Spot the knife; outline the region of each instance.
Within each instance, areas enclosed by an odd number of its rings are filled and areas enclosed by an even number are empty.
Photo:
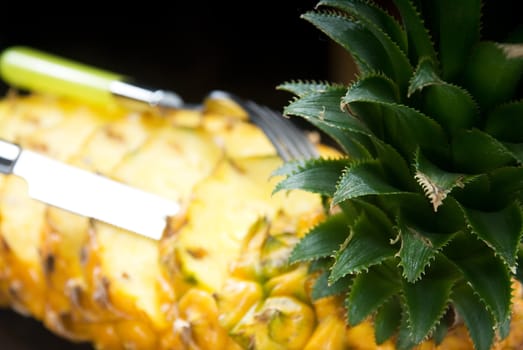
[[[83,216],[99,220],[158,241],[162,236],[167,223],[167,218],[178,213],[180,208],[178,203],[87,171],[58,161],[29,150],[24,149],[18,145],[0,139],[0,173],[7,174],[13,174],[22,178],[27,182],[29,196],[42,202]]]
[[[5,81],[14,87],[31,91],[45,92],[107,107],[122,104],[133,109],[143,110],[148,109],[178,109],[185,104],[179,95],[173,92],[159,89],[151,89],[132,82],[125,76],[93,67],[34,49],[22,46],[15,46],[5,49],[0,56],[0,74]]]

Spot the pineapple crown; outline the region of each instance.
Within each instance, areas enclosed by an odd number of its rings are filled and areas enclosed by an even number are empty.
[[[394,336],[399,349],[408,349],[428,338],[440,341],[459,314],[467,328],[476,349],[489,349],[496,338],[504,338],[509,332],[512,285],[513,278],[522,279],[523,274],[518,266],[523,258],[521,243],[523,232],[522,190],[523,186],[523,104],[520,87],[523,68],[523,36],[516,32],[503,43],[481,40],[482,4],[480,0],[394,0],[396,17],[368,0],[322,0],[315,10],[301,15],[351,54],[359,70],[359,77],[349,86],[324,82],[291,81],[278,87],[297,96],[284,110],[285,115],[302,117],[331,138],[346,155],[339,158],[288,162],[274,173],[285,176],[274,191],[300,189],[318,193],[325,197],[330,207],[329,215],[297,244],[291,255],[291,262],[312,261],[311,267],[321,272],[313,291],[313,298],[345,293],[348,324],[355,325],[372,316],[378,344]]]

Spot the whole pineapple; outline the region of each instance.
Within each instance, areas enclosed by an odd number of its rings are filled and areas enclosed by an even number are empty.
[[[321,295],[343,295],[349,325],[354,326],[370,318],[374,326],[377,344],[392,338],[399,349],[409,349],[428,339],[436,345],[461,324],[465,324],[475,349],[489,349],[495,344],[521,348],[520,288],[516,280],[521,278],[523,212],[521,207],[523,183],[523,109],[522,96],[523,48],[521,31],[515,31],[502,43],[480,40],[482,2],[478,0],[455,1],[451,0],[423,1],[395,0],[392,10],[398,20],[372,2],[360,0],[321,0],[316,10],[304,14],[303,18],[312,23],[351,54],[359,70],[359,77],[350,85],[294,81],[279,86],[297,96],[285,109],[286,115],[303,117],[333,139],[348,156],[340,158],[327,158],[285,164],[277,173],[286,177],[275,190],[304,189],[324,196],[330,209],[328,218],[309,232],[297,245],[291,256],[292,261],[310,261],[321,274],[314,287]]]
[[[333,138],[348,157],[317,144],[324,158],[282,165],[271,145],[259,129],[247,122],[245,113],[236,107],[208,100],[203,111],[177,111],[164,116],[100,109],[52,96],[8,97],[0,102],[0,137],[56,158],[181,202],[184,212],[170,219],[162,241],[157,242],[29,200],[24,182],[12,176],[0,176],[0,303],[40,320],[55,333],[74,341],[90,341],[98,349],[286,349],[313,350],[409,348],[420,342],[418,349],[456,349],[500,347],[520,347],[523,342],[520,286],[516,282],[522,219],[519,205],[520,167],[518,117],[522,114],[516,88],[521,76],[521,45],[478,43],[481,5],[476,2],[428,1],[418,8],[404,0],[395,2],[404,26],[368,1],[321,1],[326,10],[303,15],[353,53],[360,67],[361,79],[349,87],[324,83],[293,82],[280,86],[299,97],[286,108],[287,114],[303,116]],[[416,10],[439,15],[426,22],[441,53],[438,57]],[[291,191],[272,194],[273,189]]]

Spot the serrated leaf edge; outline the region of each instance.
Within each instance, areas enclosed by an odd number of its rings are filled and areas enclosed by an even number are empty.
[[[448,291],[446,307],[443,308],[440,314],[436,317],[434,322],[429,328],[429,330],[423,339],[415,345],[421,344],[420,343],[429,339],[437,326],[442,320],[443,317],[451,304],[452,299],[451,298],[453,286],[457,283],[455,280],[453,284]],[[403,293],[400,293],[401,298],[402,302],[402,308],[403,312],[406,316],[406,325],[409,331],[409,336],[412,336],[412,323],[411,318],[407,304],[406,297]]]
[[[298,245],[300,244],[301,240],[296,244],[295,244],[290,253],[288,258],[289,262],[293,264],[303,262],[315,260],[324,256],[318,255],[310,258],[304,259],[297,259],[293,258],[295,250],[296,250]],[[324,223],[324,221],[320,221],[314,225],[307,231],[303,237],[307,236],[309,233],[316,229]],[[341,248],[348,243],[345,242],[349,239],[350,235],[350,232],[345,240],[340,246],[338,250],[343,249]],[[332,255],[328,256],[335,259],[335,255],[336,251],[334,251]],[[330,267],[331,270],[334,263],[334,261]]]
[[[404,264],[402,264],[402,260],[400,257],[400,252],[403,246],[401,244],[400,250],[394,256],[399,258],[398,267],[401,267],[401,276],[410,283],[414,283],[422,279],[425,275],[428,268],[430,268],[431,264],[436,258],[438,254],[441,254],[442,250],[451,242],[453,238],[457,233],[457,232],[449,234],[448,239],[438,248],[435,250],[434,255],[431,256],[423,269],[417,277],[413,280],[409,280],[406,276],[404,272]],[[401,240],[401,234],[399,231],[396,240]]]
[[[492,251],[495,257],[499,258],[507,268],[511,275],[516,275],[517,266],[517,251],[520,249],[518,244],[516,247],[516,260],[514,266],[510,266],[504,257],[499,254],[494,246],[489,242],[481,238],[478,234],[473,228],[468,216],[466,213],[465,209],[459,201],[458,204],[463,213],[464,218],[468,229],[471,234],[473,234],[475,238],[482,242],[489,247]],[[514,204],[518,207],[521,213],[523,214],[523,207],[519,201],[515,200]],[[518,241],[521,242],[523,235],[523,230],[520,230],[519,237]]]
[[[363,26],[371,27],[376,30],[383,35],[394,48],[400,53],[401,57],[410,69],[411,73],[413,69],[406,52],[397,44],[383,28],[377,25],[373,22],[365,18],[360,18],[360,16],[355,15],[351,12],[346,12],[345,10],[337,9],[337,10],[345,12],[349,16],[353,17],[355,22],[362,23]],[[407,35],[404,30],[401,24],[396,18],[386,11],[376,3],[369,1],[355,0],[374,8],[386,16],[392,19],[398,26],[402,30],[406,40]],[[376,39],[380,42],[387,52],[387,49],[382,41],[375,35]],[[328,5],[324,5],[321,0],[316,7],[323,6],[330,6]],[[372,32],[372,28],[368,30]]]
[[[332,9],[327,10],[321,10],[309,11],[299,17],[305,20],[307,15],[317,15],[334,18],[343,19],[360,26],[364,27],[360,22],[354,19],[349,16],[345,12]],[[365,60],[362,60],[360,56],[352,52],[349,53],[353,58],[356,63],[356,65],[365,67],[365,70],[370,70],[369,66]],[[317,29],[326,34],[323,30],[316,25],[317,24],[312,23]],[[334,42],[338,43],[334,40],[330,39]]]
[[[332,82],[325,80],[318,80],[296,79],[291,79],[280,84],[276,86],[276,90],[285,91],[292,93],[294,93],[293,91],[284,87],[287,85],[301,85],[305,87],[309,86],[312,87],[316,86],[318,89],[314,90],[310,90],[309,93],[319,92],[323,92],[331,88],[337,88],[341,89],[346,87],[342,83],[338,83]],[[304,96],[308,95],[308,93],[304,94],[296,95],[294,97],[300,98]]]
[[[456,269],[460,270],[466,283],[470,286],[474,294],[478,296],[479,300],[480,300],[491,315],[498,326],[500,322],[498,322],[496,313],[495,312],[486,301],[476,290],[473,284],[468,280],[466,275],[464,274],[459,266],[456,266]],[[495,257],[501,260],[502,264],[505,268],[504,271],[506,276],[510,278],[510,270],[508,266],[504,263],[503,259],[495,254]],[[482,243],[487,244],[483,240],[474,233],[473,235],[471,228],[467,222],[467,228],[470,228],[468,232],[473,238]],[[513,304],[513,300],[512,296],[513,288],[512,283],[510,286],[511,296],[508,308],[510,310]],[[509,318],[510,316],[510,312],[508,312]]]
[[[406,0],[408,6],[409,5],[410,5],[416,16],[419,20],[424,32],[429,40],[431,47],[432,51],[431,49],[432,58],[437,65],[438,66],[440,65],[438,61],[437,60],[437,54],[435,46],[435,42],[425,22],[424,17],[418,8],[412,1],[413,0]],[[403,25],[408,36],[409,28],[406,28],[406,24],[404,22]],[[403,16],[401,16],[401,12],[400,10],[400,15],[403,19]],[[420,58],[422,57],[418,57],[418,61]]]

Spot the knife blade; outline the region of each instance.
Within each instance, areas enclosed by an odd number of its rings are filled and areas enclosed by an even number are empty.
[[[30,150],[24,149],[18,145],[0,139],[0,173],[11,174],[22,178],[28,183],[28,193],[30,197],[47,204],[87,217],[99,220],[155,240],[160,239],[166,226],[168,217],[177,214],[180,209],[179,204],[173,201],[162,197],[130,186],[103,176],[66,164]]]
[[[76,99],[81,101],[106,107],[122,104],[131,109],[143,110],[148,109],[178,109],[183,106],[187,107],[180,96],[174,92],[160,89],[152,89],[138,84],[126,76],[97,68],[34,49],[28,47],[16,46],[5,49],[0,56],[0,75],[11,86],[32,91],[44,92]]]

